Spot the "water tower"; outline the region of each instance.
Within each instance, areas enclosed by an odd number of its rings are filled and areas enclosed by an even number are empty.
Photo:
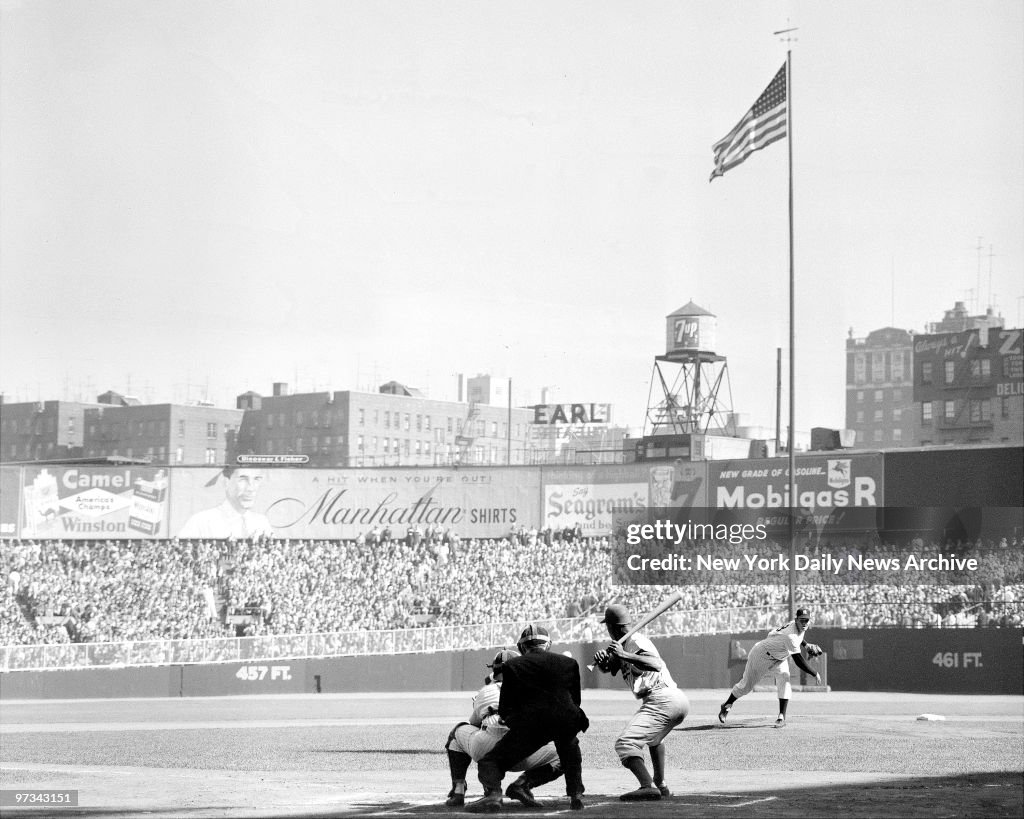
[[[715,353],[716,316],[691,301],[666,317],[666,345],[664,354],[655,357],[651,379],[644,437],[708,433],[734,436],[729,378],[726,357]]]

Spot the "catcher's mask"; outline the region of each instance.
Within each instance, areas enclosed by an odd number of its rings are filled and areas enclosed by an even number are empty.
[[[492,662],[486,664],[492,671],[492,677],[501,673],[505,664],[512,658],[520,656],[519,652],[513,649],[503,648],[496,653]]]

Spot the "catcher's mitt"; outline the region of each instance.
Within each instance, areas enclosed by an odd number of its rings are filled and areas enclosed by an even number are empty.
[[[618,657],[611,654],[606,650],[603,649],[596,652],[594,656],[594,664],[601,672],[613,674],[621,668],[621,662]]]
[[[816,644],[808,643],[806,646],[807,655],[811,658],[816,658],[821,656],[824,652],[820,646]]]

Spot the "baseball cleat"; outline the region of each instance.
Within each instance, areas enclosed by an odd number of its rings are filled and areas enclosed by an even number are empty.
[[[619,798],[623,801],[652,801],[661,799],[662,795],[660,789],[654,786],[647,786],[622,794]]]
[[[494,794],[488,794],[480,799],[465,805],[465,811],[473,813],[496,813],[501,811],[502,796],[500,791]]]
[[[573,810],[583,810],[584,806],[581,796],[579,794],[570,796],[570,808]]]
[[[464,805],[464,795],[460,793],[450,792],[446,800],[445,805],[448,807],[459,807]]]
[[[780,714],[776,719],[774,727],[777,728],[784,728],[786,725],[786,721],[784,716]]]
[[[535,799],[529,788],[518,782],[513,782],[506,788],[505,795],[510,798],[517,800],[527,807],[538,808],[544,807],[541,803]]]
[[[671,792],[669,788],[663,783],[659,784],[655,782],[655,787],[657,787],[660,793],[663,798],[667,798],[671,797]]]
[[[730,707],[727,703],[723,703],[720,707],[718,715],[718,719],[720,723],[724,724],[729,711]]]

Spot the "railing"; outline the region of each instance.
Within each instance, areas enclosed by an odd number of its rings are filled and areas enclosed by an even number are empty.
[[[12,646],[0,647],[0,672],[160,666],[266,660],[407,654],[494,648],[513,645],[522,627],[522,623],[497,623],[462,626],[446,626],[405,629],[221,638]],[[789,619],[788,605],[734,608],[670,611],[643,628],[647,636],[658,637],[764,631]],[[568,619],[539,620],[555,643],[574,643],[606,640],[607,632],[590,617]],[[943,624],[914,619],[911,624],[893,620],[880,624],[853,614],[845,627],[941,628]],[[986,604],[1013,610],[1019,624],[1024,602]],[[857,609],[876,610],[875,604],[847,605],[839,607],[850,613]]]
[[[445,626],[408,629],[221,638],[12,646],[0,647],[0,671],[48,670],[135,667],[283,659],[404,654],[491,648],[514,644],[522,623],[493,623],[464,626]],[[651,636],[668,636],[739,631],[760,627],[772,619],[785,616],[786,607],[757,607],[753,608],[669,612],[649,625],[644,632]],[[602,626],[595,627],[593,617],[536,621],[547,628],[554,642],[587,642],[608,637]]]

